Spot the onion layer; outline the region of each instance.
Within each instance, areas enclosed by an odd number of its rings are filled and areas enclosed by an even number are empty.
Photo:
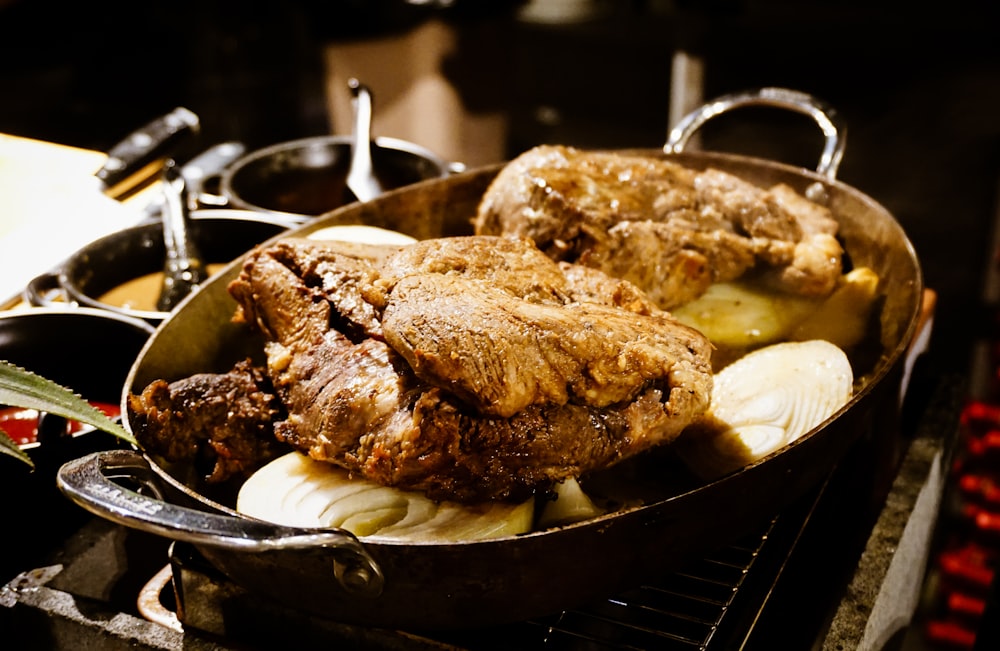
[[[736,349],[752,348],[788,340],[804,341],[814,339],[824,339],[846,350],[859,343],[865,336],[872,311],[878,297],[879,277],[871,268],[860,267],[841,276],[833,292],[823,299],[778,293],[740,280],[713,284],[700,298],[670,311],[678,320],[699,330],[716,345]]]
[[[534,512],[534,498],[518,504],[496,502],[477,505],[436,502],[417,492],[403,491],[351,476],[347,471],[327,463],[315,461],[300,452],[291,452],[269,463],[252,475],[243,485],[238,496],[237,510],[249,516],[287,526],[333,528],[345,529],[358,536],[429,542],[472,540],[510,536],[531,530]]]
[[[715,345],[740,349],[770,344],[783,340],[802,319],[817,308],[821,300],[774,292],[739,281],[712,284],[698,299],[670,311],[680,321],[702,332]]]
[[[367,244],[408,245],[417,242],[415,238],[396,231],[367,225],[335,225],[316,230],[308,235],[308,239],[321,240],[335,240]]]
[[[694,472],[705,479],[712,479],[736,470],[773,452],[797,439],[823,422],[849,401],[853,391],[853,372],[846,354],[837,346],[823,340],[774,344],[751,353],[716,373],[711,404],[705,416],[686,430],[677,446],[681,457]]]
[[[554,497],[546,502],[539,517],[538,528],[547,528],[565,525],[593,518],[603,514],[604,510],[597,506],[585,492],[576,478],[567,478],[553,487]]]

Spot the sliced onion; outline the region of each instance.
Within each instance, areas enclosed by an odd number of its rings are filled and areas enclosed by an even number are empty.
[[[544,504],[538,523],[540,528],[545,528],[565,525],[593,518],[603,514],[604,510],[597,506],[585,492],[576,478],[569,478],[557,484],[553,489],[554,497]]]
[[[806,341],[813,339],[824,339],[844,349],[849,349],[864,339],[872,312],[878,298],[879,276],[871,268],[861,267],[842,275],[832,293],[823,299],[778,293],[740,281],[713,284],[698,299],[670,311],[679,321],[699,330],[716,345],[738,349],[771,344],[786,340]]]
[[[309,234],[306,238],[317,240],[332,240],[352,242],[366,244],[391,244],[406,245],[414,243],[417,239],[397,231],[366,225],[335,225],[316,230]]]
[[[790,336],[791,339],[802,341],[813,339],[824,339],[844,349],[849,349],[862,341],[866,334],[870,318],[878,296],[879,277],[875,271],[869,268],[862,267],[853,270],[842,276],[832,294],[820,305],[818,309],[796,326]]]
[[[705,479],[712,479],[736,470],[775,451],[797,439],[827,419],[850,400],[853,390],[853,372],[846,354],[839,347],[823,340],[774,344],[751,353],[716,373],[710,407],[703,418],[686,430],[677,446],[680,455],[692,470]]]
[[[347,471],[327,463],[316,461],[299,452],[291,452],[269,463],[252,475],[243,485],[238,495],[237,510],[249,516],[283,525],[305,527],[344,528],[358,536],[415,541],[457,541],[502,537],[528,532],[532,526],[534,511],[534,498],[518,504],[495,502],[479,505],[469,505],[433,501],[419,492],[403,491],[358,478],[352,478]]]
[[[671,314],[680,321],[700,331],[715,345],[736,348],[756,347],[784,340],[795,326],[819,304],[819,299],[777,293],[739,281],[712,284],[703,295],[693,301],[672,310]]]

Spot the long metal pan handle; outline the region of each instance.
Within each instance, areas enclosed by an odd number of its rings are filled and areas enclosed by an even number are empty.
[[[831,179],[835,179],[845,149],[847,128],[845,123],[834,109],[822,100],[802,92],[777,87],[765,87],[721,96],[707,103],[684,117],[671,129],[662,151],[669,154],[680,153],[697,130],[708,120],[736,108],[747,106],[771,106],[788,109],[811,117],[823,131],[825,143],[816,172]]]
[[[351,594],[374,597],[381,593],[384,581],[381,569],[359,541],[349,532],[338,529],[313,529],[288,527],[251,519],[201,511],[168,503],[123,487],[111,479],[133,481],[157,493],[155,474],[142,454],[128,450],[108,450],[94,453],[67,462],[59,470],[56,478],[59,489],[77,505],[112,522],[174,540],[244,552],[259,552],[322,548],[330,550],[333,560],[333,573],[343,588]]]
[[[157,175],[147,173],[142,178],[134,179],[139,173],[152,168],[158,173],[161,159],[173,154],[179,143],[188,137],[195,135],[200,131],[200,121],[197,115],[185,107],[178,107],[169,113],[157,118],[130,134],[117,144],[112,147],[105,162],[95,174],[103,186],[104,192],[115,198],[120,198],[126,195],[138,184]]]

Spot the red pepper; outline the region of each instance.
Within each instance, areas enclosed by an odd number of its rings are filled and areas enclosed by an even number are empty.
[[[986,605],[985,599],[963,593],[958,591],[954,591],[949,594],[946,601],[948,610],[957,615],[968,617],[975,621],[982,616],[985,611]]]
[[[984,468],[996,469],[1000,460],[1000,430],[991,429],[978,436],[969,436],[965,437],[964,445],[966,458],[965,463],[974,464]]]
[[[15,407],[1,407],[0,412],[0,427],[17,445],[24,445],[37,441],[38,417],[38,410]],[[116,418],[121,415],[119,406],[114,404],[97,402],[90,403],[110,418]],[[82,425],[76,421],[69,421],[68,433],[72,434],[82,429]]]
[[[992,477],[976,474],[963,474],[958,478],[957,485],[963,496],[973,502],[989,506],[1000,508],[1000,486],[996,483]]]
[[[968,547],[942,552],[939,558],[939,566],[943,577],[954,580],[966,586],[984,590],[988,590],[992,584],[995,572],[988,564],[990,559],[988,554],[975,548]],[[996,517],[999,522],[1000,517]]]
[[[985,510],[981,510],[976,514],[975,521],[975,525],[978,530],[984,533],[997,535],[1000,534],[1000,514],[996,514]]]
[[[981,426],[1000,426],[1000,405],[991,404],[986,402],[973,400],[966,404],[961,415],[961,424],[970,427]]]
[[[35,441],[37,436],[38,414],[37,410],[12,407],[0,408],[0,429],[4,432],[18,445],[24,445]]]
[[[971,649],[975,646],[976,632],[962,624],[951,621],[932,620],[928,622],[925,629],[928,640],[936,644],[948,644],[951,648],[962,649]]]

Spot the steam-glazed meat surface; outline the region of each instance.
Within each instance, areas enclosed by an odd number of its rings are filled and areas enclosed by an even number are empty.
[[[670,441],[707,407],[711,387],[710,344],[700,333],[675,321],[630,284],[591,270],[554,262],[526,239],[482,236],[422,241],[386,256],[331,242],[287,239],[252,253],[230,291],[240,306],[240,317],[258,326],[266,336],[267,374],[289,415],[273,425],[276,437],[318,459],[337,464],[382,484],[426,491],[432,497],[469,501],[521,498],[548,483],[611,465],[634,454]]]
[[[636,284],[662,309],[670,309],[698,297],[714,282],[732,280],[755,268],[766,268],[777,286],[788,292],[818,296],[830,293],[841,273],[842,248],[835,238],[837,225],[826,208],[806,199],[784,184],[764,190],[720,170],[695,171],[668,160],[546,145],[529,150],[504,167],[483,196],[475,221],[476,234],[530,237],[550,258],[587,265]]]

